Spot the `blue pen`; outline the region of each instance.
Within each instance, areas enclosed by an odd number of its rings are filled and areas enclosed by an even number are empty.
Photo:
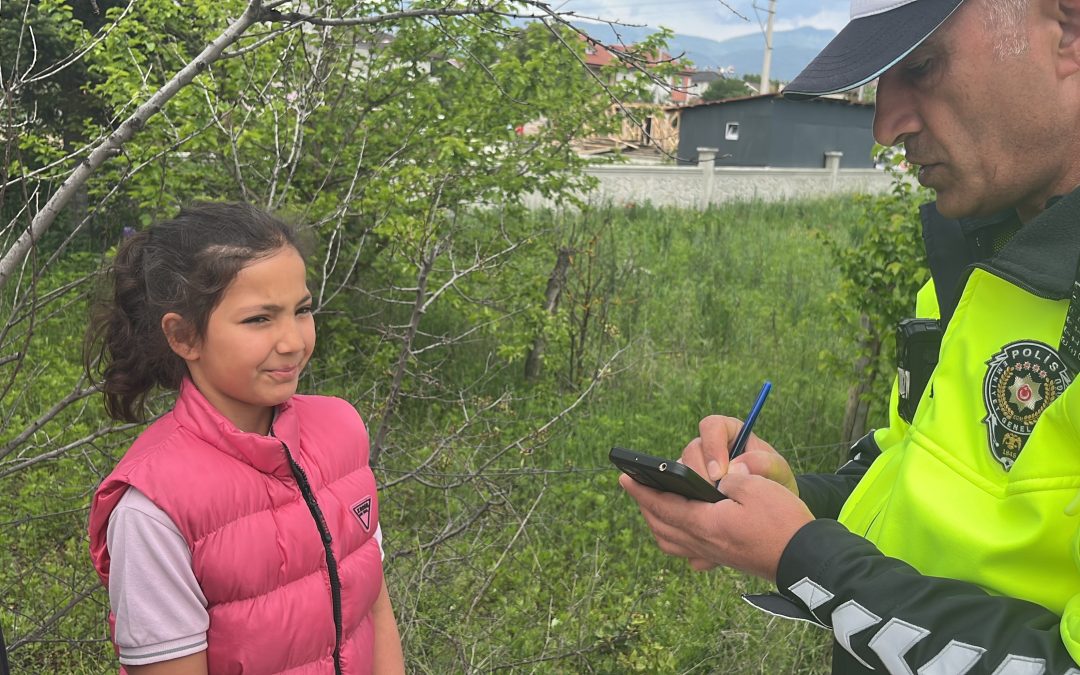
[[[772,387],[771,381],[766,380],[763,385],[747,417],[736,438],[729,454],[729,460],[737,457],[743,453],[754,424]],[[720,482],[718,479],[715,484],[718,489]]]

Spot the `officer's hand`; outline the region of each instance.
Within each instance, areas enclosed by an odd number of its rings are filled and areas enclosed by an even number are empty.
[[[685,448],[680,461],[712,481],[719,480],[728,473],[730,448],[742,426],[742,421],[732,417],[713,415],[701,420],[699,424],[699,437],[692,440]],[[731,463],[744,465],[748,473],[765,477],[783,486],[797,496],[798,490],[794,475],[785,459],[763,440],[751,433],[746,445],[745,452]]]
[[[729,498],[716,503],[689,500],[679,495],[658,491],[639,484],[626,475],[620,477],[620,484],[636,501],[661,550],[670,555],[687,558],[695,569],[703,570],[720,565],[730,567],[774,581],[780,557],[795,532],[813,519],[805,504],[780,484],[762,477],[745,473],[745,468],[739,465],[721,481],[720,488]]]

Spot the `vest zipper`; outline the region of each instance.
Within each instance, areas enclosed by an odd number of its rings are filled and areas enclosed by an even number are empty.
[[[331,590],[333,613],[335,628],[335,645],[333,654],[335,674],[341,675],[340,650],[342,635],[342,610],[340,581],[337,564],[332,551],[332,537],[320,508],[315,498],[306,474],[303,469],[295,460],[286,444],[278,439],[282,446],[294,477],[317,526],[323,544]]]

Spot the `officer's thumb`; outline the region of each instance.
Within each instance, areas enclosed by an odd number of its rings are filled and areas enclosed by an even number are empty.
[[[722,470],[719,463],[712,459],[707,466],[708,476],[711,481],[719,480],[723,477]],[[738,464],[729,464],[727,474],[730,475],[731,473],[746,474],[750,473],[749,468],[739,462]]]
[[[742,501],[741,496],[744,495],[747,483],[753,480],[748,468],[740,463],[731,465],[727,474],[720,482],[718,488],[720,492],[729,498],[741,503]]]

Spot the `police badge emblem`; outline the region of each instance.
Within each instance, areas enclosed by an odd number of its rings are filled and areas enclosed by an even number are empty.
[[[1007,472],[1012,466],[1026,442],[1042,412],[1062,393],[1071,381],[1068,369],[1056,351],[1048,345],[1035,341],[1020,341],[1006,345],[986,363],[988,367],[984,382],[984,400],[988,413],[983,422],[987,424],[990,451]]]

